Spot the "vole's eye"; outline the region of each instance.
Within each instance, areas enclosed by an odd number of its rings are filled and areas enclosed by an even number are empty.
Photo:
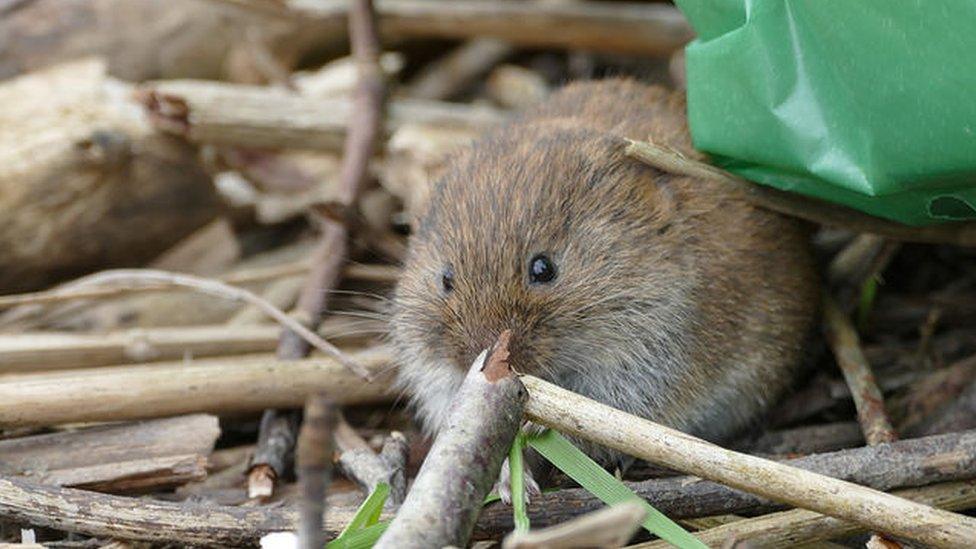
[[[543,254],[538,254],[531,259],[529,263],[529,279],[531,284],[542,284],[550,282],[556,278],[557,274],[555,265],[549,257]]]
[[[454,279],[455,275],[453,267],[449,265],[444,268],[444,269],[441,275],[441,282],[442,288],[445,293],[450,293],[454,288]]]

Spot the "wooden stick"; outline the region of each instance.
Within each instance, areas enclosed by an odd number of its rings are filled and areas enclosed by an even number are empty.
[[[297,523],[296,512],[286,508],[220,506],[169,502],[105,495],[73,489],[47,486],[23,480],[0,477],[0,517],[8,520],[103,538],[155,541],[187,545],[236,547],[254,545],[261,536],[270,532],[293,531]],[[324,531],[327,537],[336,537],[353,517],[356,509],[332,507],[325,518]]]
[[[338,411],[330,399],[321,395],[313,395],[306,404],[303,423],[299,434],[296,453],[296,470],[301,491],[298,537],[300,549],[323,549],[326,540],[323,535],[323,516],[325,509],[325,498],[326,490],[331,480],[333,445],[333,432],[338,416]]]
[[[553,527],[525,532],[513,532],[504,538],[502,549],[542,549],[558,547],[563,548],[620,547],[628,541],[646,518],[647,512],[641,505],[633,502],[626,502],[587,514]]]
[[[347,129],[354,119],[353,105],[348,99],[324,99],[307,97],[262,87],[199,81],[167,81],[144,85],[140,96],[153,124],[158,130],[182,136],[194,142],[265,148],[283,148],[337,151],[342,149]],[[491,108],[409,99],[398,99],[390,102],[385,128],[387,134],[408,123],[418,123],[437,126],[484,129],[504,120],[503,113]]]
[[[280,309],[289,311],[294,305],[301,288],[303,281],[302,277],[295,276],[276,280],[269,283],[260,293],[261,297]],[[224,323],[229,326],[244,326],[260,324],[265,320],[265,315],[259,308],[252,306],[245,306]]]
[[[59,371],[33,374],[0,376],[0,428],[75,422],[112,421],[147,418],[197,412],[232,413],[251,412],[271,407],[300,407],[310,394],[323,392],[340,404],[380,402],[390,398],[389,388],[392,382],[391,355],[387,348],[380,347],[352,354],[354,358],[377,378],[367,383],[332,359],[323,357],[291,362],[267,357],[244,356],[188,362],[177,362]]]
[[[407,471],[410,449],[407,438],[400,431],[391,431],[385,440],[379,455],[390,472],[389,481],[390,485],[389,508],[399,506],[405,498],[407,490]]]
[[[830,296],[825,294],[823,301],[825,330],[827,338],[838,364],[851,391],[865,439],[869,445],[895,441],[897,437],[885,410],[883,396],[875,380],[874,375],[861,348],[857,333],[850,321]]]
[[[813,455],[787,461],[788,465],[881,490],[885,490],[970,479],[976,463],[976,430],[963,433],[955,433]],[[736,513],[757,513],[783,509],[781,505],[748,493],[694,477],[681,476],[625,483],[637,494],[663,513],[674,519]],[[557,524],[580,514],[600,508],[604,504],[583,489],[565,489],[554,492],[547,492],[535,497],[528,510],[533,526],[540,527]],[[509,531],[513,528],[511,508],[493,504],[485,508],[479,520],[476,535],[479,539]]]
[[[680,48],[692,39],[692,32],[683,16],[672,6],[618,2],[523,2],[511,0],[471,0],[446,4],[430,0],[379,0],[377,6],[384,35],[403,38],[470,38],[489,37],[502,39],[520,46],[533,47],[581,49],[601,52],[663,57]],[[265,0],[221,0],[235,5],[278,16],[300,16],[322,19],[341,19],[348,8],[341,2],[269,2]]]
[[[930,508],[865,487],[753,456],[730,451],[685,434],[611,408],[531,376],[522,376],[522,380],[531,395],[525,414],[532,421],[603,445],[625,453],[775,500],[859,523],[874,529],[940,547],[961,547],[976,539],[976,519]]]
[[[207,477],[206,458],[198,454],[186,454],[182,455],[165,456],[104,464],[98,464],[58,471],[54,471],[44,475],[30,476],[46,484],[57,486],[69,486],[92,491],[118,494],[151,492],[179,486],[191,482],[202,481]]]
[[[105,333],[33,332],[0,335],[0,373],[26,373],[44,370],[66,369],[179,359],[188,356],[195,358],[274,351],[281,330],[275,325],[202,325],[191,327],[128,329]],[[325,320],[319,328],[318,335],[338,341],[360,339],[349,336],[367,328],[381,334],[385,328],[380,321],[360,320],[334,317]]]
[[[87,287],[86,276],[53,289],[27,293],[0,296],[0,309],[24,305],[48,304],[74,300],[111,298],[136,293],[170,291],[187,289],[166,284],[116,285],[108,288]],[[227,284],[247,284],[264,282],[290,276],[306,274],[310,267],[310,262],[306,260],[291,263],[237,272],[217,278]],[[344,276],[357,280],[392,283],[399,278],[399,268],[391,265],[372,265],[350,264],[344,267]],[[96,277],[108,271],[103,271],[92,275]]]
[[[765,548],[788,548],[803,543],[819,542],[857,534],[865,530],[859,525],[806,510],[799,509],[771,514],[727,524],[693,534],[709,546],[718,546],[729,539]],[[976,505],[976,481],[964,481],[903,490],[893,492],[897,496],[921,504],[953,511],[961,511],[969,509]],[[666,542],[656,541],[632,546],[631,549],[664,549],[670,547]]]
[[[845,283],[857,286],[864,280],[873,260],[883,249],[886,243],[885,238],[872,234],[862,234],[857,236],[839,252],[833,257],[828,268],[827,277],[830,282],[834,284]]]
[[[872,370],[862,350],[857,332],[847,316],[828,293],[825,293],[823,303],[826,338],[842,371],[855,403],[859,422],[867,443],[872,446],[897,440],[897,436],[886,412],[882,393],[877,384]],[[875,540],[879,537],[875,532],[870,539]]]
[[[191,415],[143,422],[100,426],[74,431],[66,431],[0,440],[0,470],[7,474],[20,474],[46,484],[81,487],[93,490],[116,493],[174,486],[192,480],[200,480],[206,476],[206,458],[211,452],[220,431],[216,416]]]
[[[300,414],[294,410],[265,410],[261,419],[255,451],[250,455],[246,470],[248,498],[269,499],[274,493],[275,484],[280,476],[285,475],[290,468],[290,462],[297,439],[300,422]]]
[[[406,494],[405,483],[397,482],[394,477],[403,470],[397,458],[389,462],[372,450],[368,444],[348,423],[340,413],[334,430],[336,447],[341,452],[337,462],[345,475],[356,482],[367,495],[373,492],[379,483],[387,483],[391,488],[387,503],[393,506],[401,504]],[[403,454],[393,446],[389,446],[389,457],[394,458]],[[393,444],[399,444],[400,439],[393,438]]]
[[[484,498],[498,477],[503,462],[521,425],[526,393],[508,365],[510,331],[505,330],[491,350],[482,353],[473,363],[464,381],[454,397],[450,418],[435,440],[403,504],[385,532],[374,547],[378,549],[423,547],[466,546],[472,532]]]
[[[381,130],[386,89],[379,58],[381,51],[372,0],[355,0],[349,19],[351,49],[359,70],[353,106],[344,148],[338,191],[335,201],[342,210],[349,211],[355,207],[367,176],[368,163],[373,154]],[[296,309],[302,323],[314,329],[321,321],[328,304],[329,291],[338,283],[340,273],[348,255],[349,228],[344,220],[336,220],[325,217],[322,221],[322,234],[304,288],[299,296]],[[294,436],[286,431],[280,431],[280,441],[259,432],[259,444],[252,459],[248,479],[250,493],[259,485],[266,487],[286,471],[272,469],[284,461],[282,453],[287,453]],[[308,354],[310,348],[302,332],[290,328],[282,331],[276,354],[284,360],[300,359]],[[262,423],[275,424],[278,411],[266,409]],[[278,422],[283,430],[292,428],[294,421]]]
[[[267,532],[293,530],[297,523],[294,511],[277,507],[229,507],[170,503],[102,495],[83,491],[42,486],[28,481],[0,478],[0,516],[27,523],[95,536],[152,540],[190,544],[250,545]],[[567,507],[553,507],[553,495],[569,492],[585,494],[585,490],[577,489],[545,494],[529,509],[533,514],[533,524],[550,524],[604,506],[593,497],[573,500]],[[478,537],[499,536],[511,530],[511,509],[494,503],[482,514],[477,529]],[[869,480],[873,480],[870,468],[863,463],[875,463],[871,458],[851,460],[847,452],[877,452],[900,447],[914,441],[903,441],[875,448],[867,448],[837,453],[835,467],[845,463]],[[951,449],[926,456],[924,451],[918,453],[918,467],[938,478],[942,464],[953,464]],[[326,517],[325,531],[327,536],[335,536],[351,520],[354,510],[350,508],[332,507]],[[713,483],[673,478],[675,490],[694,490],[697,486]],[[650,498],[651,503],[663,511],[670,512],[667,501]],[[896,459],[901,459],[900,451],[888,452]],[[729,490],[718,499],[726,499],[728,494],[737,492]],[[964,470],[971,470],[971,465],[965,465]],[[932,467],[931,463],[939,463],[940,467]]]
[[[369,380],[368,372],[349,358],[339,349],[316,334],[264,299],[250,291],[228,285],[216,280],[178,273],[148,269],[118,269],[120,270],[105,271],[75,281],[74,285],[90,285],[119,284],[124,285],[161,284],[186,288],[217,297],[244,302],[257,307],[283,326],[294,332],[309,344],[331,356],[365,380]]]
[[[863,445],[864,440],[860,425],[852,421],[803,426],[782,430],[772,430],[759,434],[754,438],[747,438],[735,444],[733,448],[748,453],[778,456],[801,455],[834,451]]]
[[[902,241],[932,243],[945,243],[963,246],[976,246],[976,223],[965,222],[919,227],[905,225],[869,215],[853,209],[750,182],[711,165],[689,158],[672,149],[648,142],[630,141],[625,150],[627,155],[660,169],[675,174],[718,181],[735,186],[745,192],[748,199],[758,206],[820,224],[848,229],[856,232],[871,233]]]
[[[495,65],[513,53],[514,48],[506,42],[489,38],[478,38],[465,43],[441,58],[425,66],[406,87],[407,95],[414,98],[430,100],[446,100],[465,90],[476,79],[484,75]]]

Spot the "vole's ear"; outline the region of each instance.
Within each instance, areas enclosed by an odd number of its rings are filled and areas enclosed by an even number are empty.
[[[673,184],[674,175],[644,162],[626,153],[631,141],[623,138],[619,138],[618,160],[623,168],[621,171],[629,184],[627,190],[631,194],[630,200],[639,202],[643,204],[648,214],[648,221],[656,230],[662,234],[668,230],[671,224],[680,214],[682,202],[680,187]]]

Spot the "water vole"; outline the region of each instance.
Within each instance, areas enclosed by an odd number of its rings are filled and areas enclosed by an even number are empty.
[[[413,236],[403,275],[395,294],[392,332],[401,362],[399,378],[427,432],[434,433],[446,418],[449,403],[472,360],[506,328],[513,329],[512,365],[611,406],[716,441],[752,420],[791,383],[814,319],[819,292],[805,232],[797,221],[749,205],[741,194],[720,184],[663,173],[624,155],[625,138],[652,139],[692,154],[681,95],[622,79],[572,84],[553,95],[544,105],[495,130],[454,159],[435,188]]]

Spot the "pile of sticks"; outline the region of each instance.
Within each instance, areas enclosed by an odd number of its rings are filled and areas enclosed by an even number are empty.
[[[681,49],[693,33],[674,6],[653,3],[390,0],[320,3],[279,0],[82,0],[65,7],[57,0],[0,1],[0,36],[13,37],[0,51],[0,349],[0,542],[112,547],[142,541],[182,545],[252,545],[271,532],[295,531],[303,547],[320,547],[349,525],[361,500],[383,482],[392,488],[382,519],[394,519],[380,546],[465,545],[475,540],[501,541],[514,527],[509,505],[481,505],[524,418],[641,458],[624,481],[634,492],[712,546],[745,541],[760,546],[897,544],[901,540],[956,547],[976,539],[976,520],[954,512],[976,509],[976,283],[969,247],[976,244],[976,226],[964,224],[912,229],[758,186],[649,142],[631,142],[627,154],[664,170],[745,187],[757,205],[819,224],[815,242],[824,266],[824,349],[811,376],[753,431],[721,448],[595,403],[509,368],[504,339],[474,364],[464,387],[468,409],[433,445],[416,431],[393,390],[395,361],[385,341],[387,297],[397,279],[407,235],[447,157],[518,109],[543,100],[554,86],[571,79],[623,73],[681,88]],[[594,496],[566,481],[528,505],[533,531],[504,539],[509,548],[663,542],[631,537],[644,512],[627,506],[607,510]]]

